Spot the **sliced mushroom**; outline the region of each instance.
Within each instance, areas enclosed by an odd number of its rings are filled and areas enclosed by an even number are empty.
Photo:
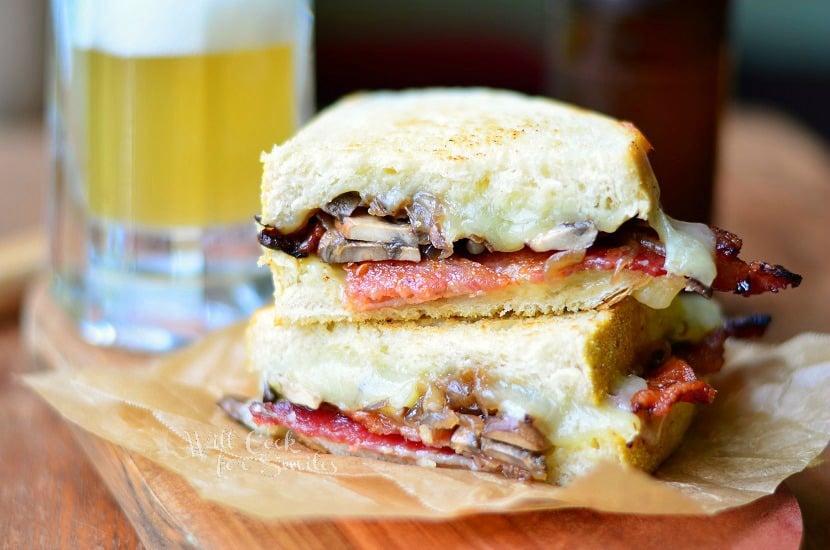
[[[341,220],[348,216],[350,216],[361,203],[360,195],[356,192],[351,192],[340,195],[324,206],[323,205],[322,210],[337,219]]]
[[[405,246],[418,247],[418,240],[411,225],[405,222],[401,223],[391,222],[375,216],[364,214],[351,216],[335,222],[335,227],[348,239],[369,242],[390,243],[398,243]]]
[[[369,203],[368,210],[368,214],[378,217],[392,216],[396,214],[392,209],[385,204],[383,198],[379,197],[374,197]]]
[[[573,223],[565,223],[558,226],[531,239],[527,244],[531,249],[537,252],[541,252],[553,250],[579,250],[587,248],[594,242],[598,234],[598,230],[595,224],[591,221],[585,221]]]
[[[546,449],[551,445],[536,427],[525,419],[518,419],[510,417],[488,417],[484,425],[482,436],[488,439],[508,444],[532,451],[538,452]]]
[[[365,242],[346,239],[339,231],[329,230],[322,236],[318,245],[318,255],[323,262],[330,263],[342,263],[391,260],[411,261],[415,262],[420,261],[420,250],[416,247],[403,245],[396,243]]]
[[[481,442],[480,438],[484,425],[484,420],[481,416],[470,414],[458,414],[458,425],[451,437],[450,446],[457,452],[465,452],[473,454],[479,454]]]
[[[258,429],[253,420],[250,407],[256,401],[245,399],[247,398],[231,395],[224,395],[216,404],[227,413],[230,417],[251,429]]]
[[[438,412],[424,413],[419,419],[420,426],[427,426],[431,429],[436,430],[442,430],[451,429],[458,425],[458,417],[456,413],[448,409]]]
[[[450,441],[450,447],[457,452],[475,454],[480,452],[480,440],[478,435],[473,430],[461,425],[459,425],[452,434]]]
[[[495,459],[521,468],[528,471],[533,479],[544,479],[546,476],[546,466],[544,456],[509,444],[482,438],[481,443],[481,451],[486,455]]]

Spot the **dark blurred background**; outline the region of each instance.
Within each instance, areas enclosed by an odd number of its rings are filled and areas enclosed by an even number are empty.
[[[735,3],[733,18],[733,40],[736,56],[735,87],[736,96],[741,102],[766,104],[776,106],[792,114],[823,135],[825,140],[830,139],[830,0],[744,0]]]
[[[545,51],[551,6],[568,0],[317,0],[315,4],[318,105],[324,105],[352,89],[445,84],[498,86],[536,93],[545,91]],[[742,103],[769,105],[798,117],[804,123],[830,140],[830,0],[735,0],[730,4],[731,58],[730,97]],[[42,104],[45,0],[1,0],[0,5],[0,121],[39,114]],[[635,5],[649,0],[629,0]],[[603,2],[623,4],[620,0]]]
[[[551,45],[551,14],[570,2],[566,0],[427,0],[390,2],[386,0],[316,0],[316,43],[318,106],[324,106],[343,94],[359,89],[429,85],[485,85],[509,88],[532,93],[549,92],[549,57]],[[826,0],[735,0],[728,5],[729,65],[727,91],[732,101],[772,106],[796,117],[826,139],[830,138],[830,2]],[[581,5],[660,4],[652,0],[588,0]]]

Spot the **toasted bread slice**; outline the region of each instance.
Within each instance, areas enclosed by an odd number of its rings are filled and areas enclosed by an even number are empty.
[[[675,406],[669,416],[659,419],[633,414],[630,409],[632,376],[660,343],[685,319],[683,307],[652,310],[629,298],[613,307],[567,315],[492,319],[365,323],[339,323],[308,325],[275,324],[273,308],[262,310],[254,318],[247,334],[251,367],[261,373],[274,392],[292,403],[314,409],[326,402],[344,411],[379,410],[405,411],[414,407],[431,381],[474,371],[494,404],[492,413],[530,419],[551,445],[546,451],[549,482],[563,482],[588,469],[598,459],[609,459],[651,470],[662,461],[679,441],[691,417],[691,407]]]
[[[265,155],[262,220],[288,232],[297,229],[313,211],[345,192],[358,191],[368,205],[375,198],[389,210],[402,210],[407,200],[420,191],[442,199],[448,210],[443,230],[452,241],[472,234],[485,238],[499,250],[511,251],[523,247],[525,242],[562,221],[595,220],[601,231],[612,232],[627,219],[646,216],[659,206],[659,192],[647,159],[648,144],[639,130],[613,119],[542,98],[529,98],[516,93],[479,89],[435,89],[404,92],[361,94],[348,97],[320,115],[292,139]]]

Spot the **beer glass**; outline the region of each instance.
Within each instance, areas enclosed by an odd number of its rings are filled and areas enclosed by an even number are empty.
[[[270,299],[271,288],[267,272],[256,267],[259,253],[253,216],[259,211],[260,153],[289,137],[312,108],[311,35],[314,26],[308,0],[51,0],[50,95],[47,115],[52,141],[53,183],[48,216],[50,224],[53,297],[71,314],[84,338],[93,343],[149,351],[167,351],[246,316]]]

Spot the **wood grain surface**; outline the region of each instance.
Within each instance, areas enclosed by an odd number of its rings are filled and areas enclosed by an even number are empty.
[[[675,518],[661,525],[652,518],[600,515],[584,511],[470,517],[448,522],[383,522],[361,521],[262,523],[209,503],[200,502],[187,484],[146,460],[69,427],[16,379],[20,373],[36,368],[20,341],[20,325],[12,315],[0,322],[0,400],[8,411],[0,431],[0,547],[141,547],[203,546],[236,547],[243,545],[279,547],[393,547],[406,540],[410,547],[452,546],[532,546],[542,540],[545,547],[583,546],[698,547],[718,536],[718,548],[745,535],[738,547],[787,547],[800,526],[792,520],[797,509],[786,491],[750,507],[729,512],[723,526],[706,518]],[[716,223],[744,237],[746,257],[762,258],[781,263],[805,276],[803,287],[780,296],[726,300],[733,311],[764,310],[775,316],[771,338],[778,339],[807,330],[830,332],[830,255],[818,252],[829,250],[830,221],[825,212],[830,203],[830,156],[827,145],[777,113],[757,112],[733,113],[726,121],[722,142],[721,171],[717,193]],[[804,548],[830,548],[830,465],[826,464],[791,478],[786,485],[797,495],[805,523]],[[31,197],[23,187],[0,176],[0,191],[8,200],[29,204]],[[27,223],[28,209],[9,209],[11,218],[20,210],[18,221],[5,219],[4,234],[18,233]],[[25,133],[28,153],[2,156],[9,161],[30,162],[41,143]],[[42,166],[26,170],[12,167],[10,171],[39,189]],[[0,138],[0,149],[13,142],[18,148],[20,141]],[[583,538],[555,538],[557,533]]]
[[[150,547],[192,546],[204,548],[430,548],[657,548],[672,540],[672,548],[732,547],[797,549],[802,539],[803,528],[797,500],[784,486],[777,493],[747,506],[711,517],[653,517],[618,514],[604,514],[581,509],[549,512],[474,515],[448,521],[386,521],[354,520],[274,522],[258,520],[209,502],[200,501],[194,490],[181,478],[162,469],[150,461],[84,433],[82,445],[132,522],[142,540]]]
[[[98,473],[86,459],[72,434],[72,429],[47,404],[18,382],[20,374],[33,370],[34,364],[21,345],[19,326],[8,318],[0,327],[0,405],[4,409],[0,434],[0,548],[135,548],[140,546],[139,540],[127,517],[100,480]]]

